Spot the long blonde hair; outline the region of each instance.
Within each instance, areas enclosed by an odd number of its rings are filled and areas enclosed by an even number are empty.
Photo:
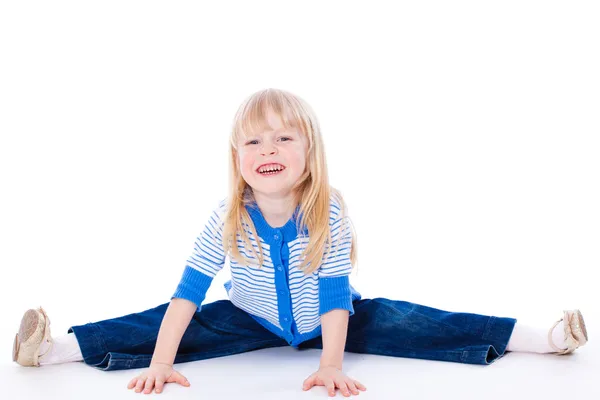
[[[251,260],[239,252],[236,234],[240,235],[247,248],[252,250],[258,261],[259,268],[263,265],[264,259],[262,247],[257,239],[259,254],[250,242],[246,225],[254,237],[258,238],[255,227],[245,206],[254,202],[253,192],[242,176],[237,160],[238,156],[237,149],[239,140],[248,134],[265,129],[267,112],[271,110],[281,118],[283,125],[287,128],[297,128],[307,139],[309,144],[305,170],[292,189],[295,204],[300,206],[297,227],[299,237],[307,228],[309,235],[309,243],[301,254],[302,262],[299,267],[307,276],[319,268],[326,250],[330,248],[331,239],[330,224],[330,201],[332,196],[341,208],[338,218],[344,218],[342,229],[351,228],[352,243],[350,256],[352,265],[356,263],[356,234],[347,216],[346,205],[340,192],[329,185],[325,152],[318,121],[314,112],[307,102],[290,92],[278,89],[268,88],[254,93],[244,100],[235,116],[230,138],[229,155],[229,192],[222,236],[224,252],[237,262],[243,264],[256,264]],[[339,233],[339,240],[345,234]]]

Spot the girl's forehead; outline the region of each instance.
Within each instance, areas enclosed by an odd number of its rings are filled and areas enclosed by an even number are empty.
[[[241,117],[237,124],[237,132],[235,133],[238,142],[253,137],[255,138],[262,137],[267,134],[271,135],[273,134],[277,135],[283,133],[291,135],[296,137],[303,136],[303,130],[298,128],[304,124],[297,115],[289,110],[284,109],[279,112],[272,109],[256,107],[250,109],[245,113]]]
[[[281,133],[286,133],[295,132],[295,129],[291,128],[280,127],[276,129],[267,126],[265,129],[259,130],[253,133],[252,132],[249,134],[262,135],[272,133],[276,134]]]

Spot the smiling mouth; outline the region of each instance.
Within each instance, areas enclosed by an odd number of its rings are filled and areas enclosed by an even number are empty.
[[[262,164],[258,169],[257,167],[256,172],[262,175],[274,175],[278,172],[280,172],[286,169],[287,168],[283,165],[279,163],[265,163],[267,164]]]
[[[258,174],[262,176],[272,176],[277,175],[283,172],[286,168],[281,168],[283,169],[270,171],[261,172],[257,171]]]

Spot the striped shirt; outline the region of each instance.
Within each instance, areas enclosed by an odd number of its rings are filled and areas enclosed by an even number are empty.
[[[331,245],[327,247],[320,267],[307,276],[298,268],[302,260],[300,256],[303,249],[308,245],[309,238],[307,229],[297,235],[298,206],[292,218],[282,227],[274,228],[268,224],[256,203],[245,206],[257,231],[258,239],[253,235],[248,225],[244,223],[250,242],[257,252],[259,244],[262,248],[264,261],[260,269],[255,266],[243,265],[230,258],[231,279],[224,284],[229,300],[237,307],[245,311],[260,324],[295,347],[305,341],[321,335],[320,316],[334,309],[347,309],[350,316],[354,314],[353,301],[361,299],[361,295],[348,283],[351,270],[350,254],[352,237],[349,227],[342,229],[342,224],[347,223],[347,218],[340,218],[340,205],[330,197],[330,213]],[[226,207],[226,198],[212,212],[203,230],[195,242],[193,252],[187,260],[181,279],[172,298],[184,298],[196,304],[198,312],[214,277],[223,268],[226,258],[222,244],[222,232]],[[258,260],[237,233],[237,242],[240,253],[258,264]]]

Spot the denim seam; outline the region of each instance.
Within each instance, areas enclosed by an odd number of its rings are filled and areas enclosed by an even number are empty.
[[[94,339],[96,343],[102,350],[102,352],[97,354],[92,355],[92,357],[95,357],[108,353],[108,348],[105,342],[102,334],[100,330],[96,324],[92,323],[89,325],[92,327],[92,331]]]
[[[489,352],[489,348],[487,351],[479,351],[475,352],[472,350],[440,350],[440,351],[424,348],[419,348],[417,349],[402,349],[403,351],[410,352],[418,353],[420,351],[425,351],[430,352],[447,354],[448,353],[456,354],[460,354],[460,359],[464,364],[469,357],[475,353],[482,353],[484,362]],[[381,346],[371,347],[371,349],[379,350],[385,352],[390,350],[397,351],[397,349],[390,349],[389,347]],[[363,344],[367,345],[370,343],[356,341],[349,342],[347,343],[356,344]],[[491,346],[495,348],[492,344]],[[503,356],[499,356],[499,358]]]
[[[460,358],[461,362],[465,362],[469,356],[471,352],[468,350],[463,350]]]
[[[461,353],[468,352],[468,350],[438,350],[423,348],[418,348],[414,349],[401,349],[404,351],[413,351],[417,352],[423,350],[428,351],[432,351],[438,353]],[[376,349],[386,351],[391,350],[395,351],[398,349],[394,349],[387,346],[378,346],[374,348]],[[356,341],[347,342],[347,343],[356,344],[364,344],[368,345],[371,343]]]
[[[471,356],[477,354],[481,354],[484,361],[485,361],[490,350],[489,346],[487,351],[483,351],[463,350],[462,353],[461,358],[461,362],[466,362],[470,355]],[[487,345],[492,347],[494,347],[491,345]]]
[[[493,335],[494,331],[494,325],[497,325],[497,321],[500,318],[493,316],[491,316],[488,322],[484,331],[483,339],[491,341],[495,348],[499,349],[504,348],[504,353],[503,351],[502,356],[506,351],[507,346],[508,342],[501,341],[499,337]],[[507,335],[510,340],[512,333],[506,330]],[[514,327],[513,330],[514,332]]]
[[[497,337],[494,336],[494,325],[496,325],[499,318],[497,317],[491,316],[485,327],[484,332],[482,336],[481,335],[482,339],[489,340],[494,342],[498,342]],[[505,332],[508,333],[508,331]]]
[[[482,335],[482,339],[487,340],[488,340],[488,336],[490,335],[492,328],[496,318],[492,316],[491,316],[488,321],[484,330],[484,334]]]

